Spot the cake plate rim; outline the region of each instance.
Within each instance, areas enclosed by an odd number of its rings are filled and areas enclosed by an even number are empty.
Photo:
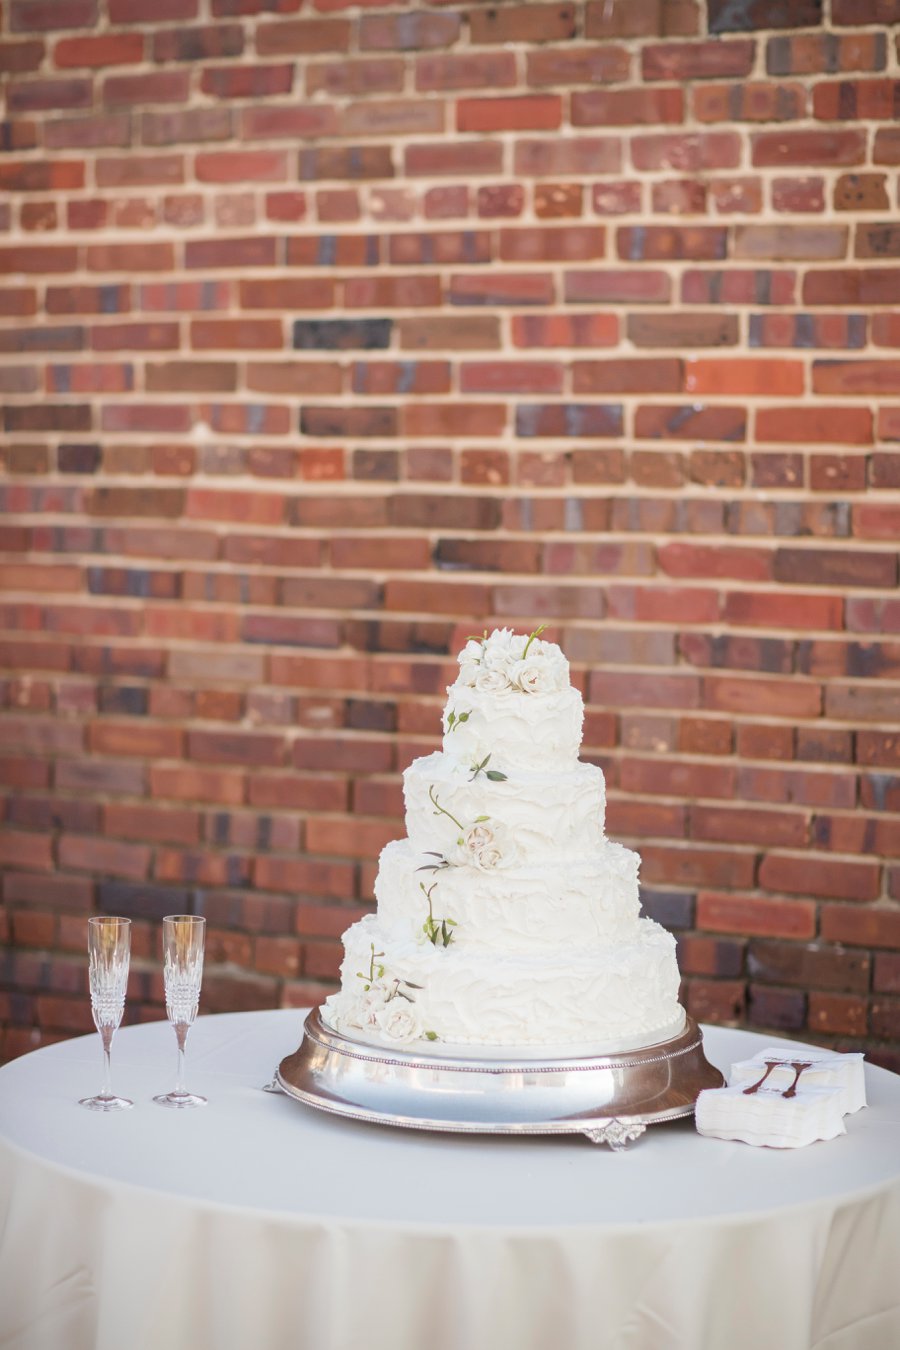
[[[440,1056],[406,1046],[382,1047],[329,1028],[316,1007],[306,1017],[300,1047],[280,1062],[274,1080],[286,1095],[324,1112],[367,1123],[438,1132],[501,1135],[550,1135],[579,1133],[617,1150],[636,1140],[651,1125],[693,1115],[697,1094],[705,1088],[722,1086],[723,1076],[704,1056],[701,1029],[687,1013],[682,1031],[669,1039],[619,1053],[559,1058],[480,1059],[477,1055]],[[452,1089],[453,1077],[475,1075],[465,1080],[466,1091]],[[474,1093],[470,1084],[481,1078]],[[446,1110],[452,1099],[455,1113]],[[572,1100],[576,1088],[581,1101]]]

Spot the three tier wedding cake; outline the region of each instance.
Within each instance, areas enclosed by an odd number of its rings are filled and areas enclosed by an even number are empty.
[[[655,1043],[680,1032],[684,1023],[674,938],[659,925],[639,915],[638,854],[604,837],[605,791],[602,770],[578,759],[583,725],[582,694],[570,684],[568,662],[557,645],[541,639],[542,628],[526,637],[504,628],[466,642],[443,715],[443,750],[417,759],[403,773],[407,838],[389,843],[381,853],[375,888],[378,909],[345,932],[340,992],[329,997],[321,1012],[333,1030],[385,1044],[546,1047],[614,1051]]]

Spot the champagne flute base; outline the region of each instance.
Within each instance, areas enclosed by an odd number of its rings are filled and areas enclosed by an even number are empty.
[[[78,1104],[88,1109],[99,1111],[118,1111],[132,1108],[134,1104],[132,1100],[112,1095],[99,1095],[79,1100]]]
[[[207,1102],[206,1097],[187,1092],[170,1092],[170,1093],[154,1096],[153,1101],[160,1105],[177,1109],[205,1106]]]

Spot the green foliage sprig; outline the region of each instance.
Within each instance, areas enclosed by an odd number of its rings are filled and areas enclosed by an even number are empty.
[[[507,781],[507,775],[498,770],[486,768],[491,758],[490,752],[480,763],[471,765],[472,772],[469,781],[474,781],[477,777],[479,773],[484,772],[487,779],[494,782]]]
[[[427,889],[424,883],[420,881],[419,885],[428,903],[428,916],[423,926],[423,930],[431,943],[436,947],[440,941],[444,948],[448,947],[453,939],[453,933],[449,930],[458,926],[456,921],[450,918],[436,920],[433,915],[432,894],[436,888],[437,883],[433,882]]]
[[[370,943],[370,961],[368,975],[361,972],[356,972],[357,977],[364,981],[364,990],[368,992],[376,981],[383,979],[385,972],[385,967],[381,965],[376,966],[376,960],[384,956],[384,952],[378,953],[375,952],[374,943]]]
[[[521,660],[526,657],[531,644],[537,638],[546,630],[547,624],[541,624],[530,634],[523,650]]]
[[[429,797],[435,808],[434,815],[444,815],[454,823],[461,832],[457,840],[458,844],[462,845],[464,841],[464,837],[467,827],[462,824],[451,812],[441,805],[435,794],[434,784],[429,786]],[[483,814],[474,818],[474,824],[482,823],[491,817]]]

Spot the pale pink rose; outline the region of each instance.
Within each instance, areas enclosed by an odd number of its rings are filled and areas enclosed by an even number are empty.
[[[419,1038],[422,1034],[422,1026],[415,1005],[404,998],[398,996],[393,998],[379,1009],[375,1019],[378,1030],[385,1036],[394,1041],[407,1041]]]

